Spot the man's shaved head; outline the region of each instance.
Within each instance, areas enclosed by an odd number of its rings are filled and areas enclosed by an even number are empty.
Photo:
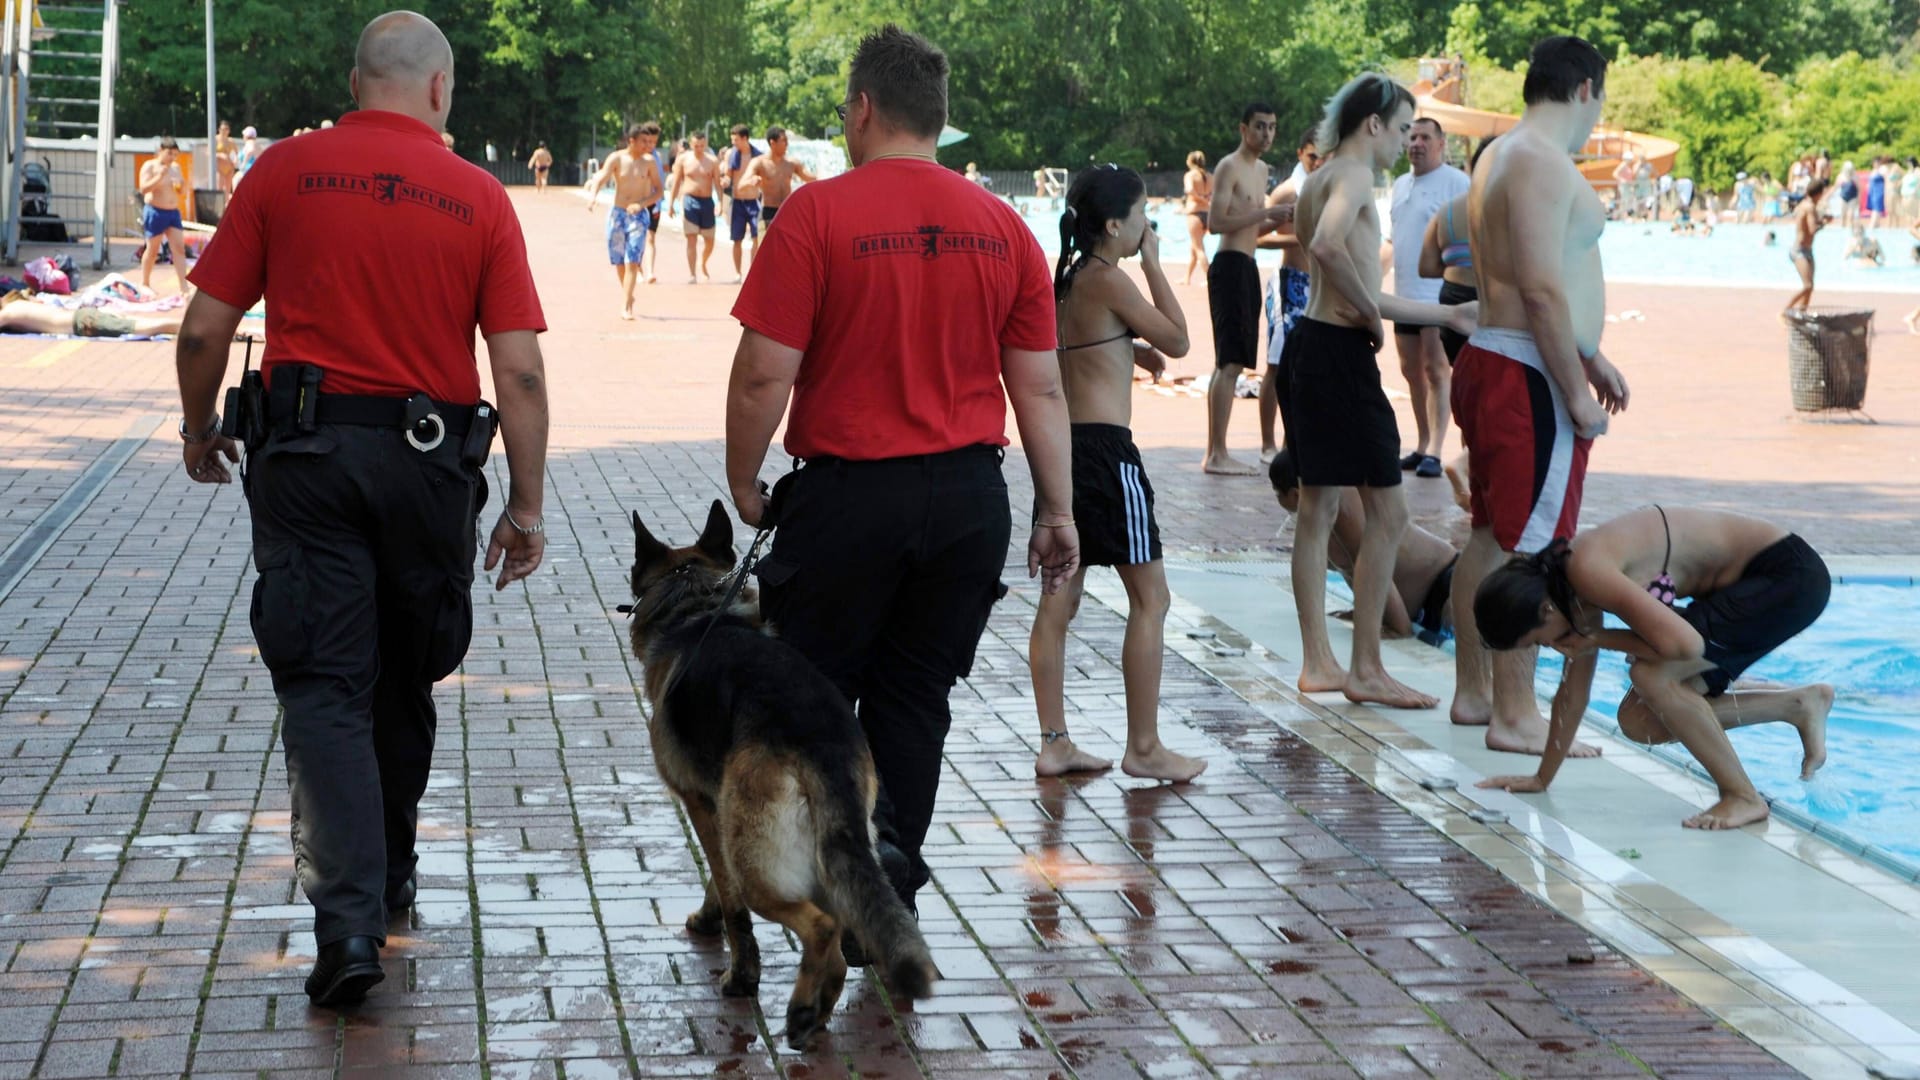
[[[355,56],[355,67],[361,80],[397,83],[422,83],[440,72],[451,72],[453,64],[452,50],[445,36],[431,20],[414,12],[401,10],[380,15],[366,25],[359,40]]]

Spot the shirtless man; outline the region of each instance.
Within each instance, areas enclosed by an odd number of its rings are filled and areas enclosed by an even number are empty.
[[[1790,300],[1783,313],[1786,318],[1805,313],[1810,302],[1814,287],[1815,266],[1813,250],[1814,239],[1820,229],[1831,220],[1821,208],[1830,183],[1826,179],[1816,178],[1807,185],[1806,196],[1795,209],[1792,216],[1795,233],[1795,242],[1789,253],[1790,260],[1802,279],[1802,287]]]
[[[0,333],[26,333],[83,337],[147,337],[179,333],[186,307],[182,306],[167,312],[155,314],[121,314],[101,308],[85,307],[71,310],[24,298],[19,294],[8,294],[0,310]]]
[[[180,203],[185,181],[177,162],[179,150],[176,142],[170,135],[158,139],[158,152],[140,167],[138,190],[144,204],[140,222],[145,242],[141,258],[141,285],[151,288],[151,277],[163,239],[170,245],[172,266],[178,280],[180,293],[185,296],[189,290],[186,274],[186,258]]]
[[[534,176],[536,192],[543,195],[547,189],[549,172],[553,163],[553,157],[544,142],[539,142],[529,160],[528,165]]]
[[[681,213],[686,240],[689,271],[688,284],[697,283],[699,273],[711,281],[711,273],[708,267],[715,245],[715,189],[720,169],[720,159],[709,150],[707,136],[703,129],[693,132],[690,148],[678,157],[673,166],[668,214]],[[697,253],[699,241],[705,237],[704,256]],[[682,203],[683,186],[686,192]]]
[[[752,251],[756,256],[760,236],[759,213],[763,191],[761,181],[747,177],[751,163],[760,156],[760,151],[751,144],[749,126],[737,123],[730,130],[732,146],[725,159],[724,174],[720,179],[720,185],[730,196],[730,210],[729,214],[732,261],[735,268],[735,284],[743,281],[742,244],[750,231],[752,238]]]
[[[1306,308],[1309,294],[1308,257],[1290,222],[1278,224],[1260,240],[1260,247],[1277,246],[1283,251],[1283,265],[1267,286],[1265,304],[1268,318],[1267,365],[1262,379],[1259,414],[1262,442],[1261,461],[1270,462],[1280,447],[1275,435],[1279,385],[1282,374],[1278,366],[1286,335]],[[1267,196],[1268,207],[1294,206],[1305,177],[1319,167],[1320,158],[1315,142],[1318,125],[1313,123],[1302,132],[1296,148],[1297,167]]]
[[[1261,292],[1259,273],[1253,256],[1259,233],[1268,226],[1292,219],[1292,207],[1267,207],[1264,202],[1270,169],[1261,158],[1272,145],[1277,122],[1272,106],[1256,101],[1245,108],[1240,126],[1241,146],[1221,161],[1213,176],[1213,200],[1209,211],[1208,231],[1222,238],[1207,275],[1216,367],[1208,393],[1208,443],[1202,467],[1206,473],[1255,476],[1258,468],[1231,458],[1225,440],[1239,374],[1257,365]]]
[[[1575,533],[1589,449],[1628,400],[1626,381],[1599,351],[1605,308],[1599,241],[1606,222],[1601,207],[1570,157],[1584,145],[1602,110],[1606,61],[1587,41],[1555,35],[1535,44],[1523,89],[1526,106],[1520,122],[1483,152],[1469,192],[1470,231],[1481,306],[1480,329],[1458,353],[1451,398],[1469,456],[1468,481],[1473,532],[1455,573],[1455,595],[1474,596],[1482,581],[1514,552],[1533,553]],[[1489,725],[1485,744],[1492,749],[1540,755],[1549,733],[1533,690],[1537,648],[1518,649],[1488,657],[1468,603],[1455,611],[1457,683],[1450,717],[1456,725]],[[1572,756],[1594,756],[1598,749],[1576,744]]]
[[[1306,312],[1284,342],[1282,363],[1289,385],[1279,401],[1302,490],[1290,570],[1304,646],[1299,688],[1305,692],[1342,691],[1348,700],[1400,708],[1431,709],[1438,699],[1401,684],[1386,672],[1380,655],[1381,630],[1394,578],[1397,551],[1410,520],[1402,486],[1397,419],[1381,385],[1377,354],[1385,339],[1384,318],[1472,330],[1475,306],[1444,307],[1381,293],[1381,227],[1373,196],[1374,178],[1404,152],[1415,115],[1411,93],[1384,75],[1369,73],[1352,80],[1331,98],[1316,141],[1322,166],[1305,179],[1296,202],[1295,228],[1307,248],[1313,287]],[[1325,619],[1325,580],[1329,546],[1344,488],[1357,488],[1366,519],[1355,561],[1351,666],[1343,671],[1333,654]]]
[[[588,184],[591,195],[586,209],[592,213],[602,187],[611,180],[616,188],[605,226],[609,258],[622,288],[623,300],[620,317],[632,321],[635,287],[639,280],[648,231],[654,226],[653,206],[662,189],[662,181],[652,151],[660,133],[657,123],[649,122],[628,128],[626,148],[613,151]]]
[[[760,206],[759,222],[763,228],[770,228],[781,206],[791,194],[796,177],[803,182],[812,182],[817,178],[804,165],[787,157],[789,135],[780,126],[770,126],[765,133],[769,152],[752,160],[738,182],[742,189],[757,190]]]

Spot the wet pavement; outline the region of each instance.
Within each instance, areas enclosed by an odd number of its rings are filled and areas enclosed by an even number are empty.
[[[1317,707],[1299,700],[1249,702],[1169,651],[1160,722],[1171,746],[1213,763],[1201,782],[1173,789],[1114,775],[1035,782],[1030,763],[1038,742],[1023,654],[1035,596],[1014,565],[971,679],[958,688],[921,920],[944,976],[933,999],[898,1009],[875,981],[852,982],[827,1035],[805,1055],[786,1051],[779,1032],[797,953],[777,928],[759,927],[766,965],[758,1003],[721,997],[722,947],[682,929],[702,890],[689,828],[653,774],[622,621],[632,511],[684,543],[723,487],[718,413],[733,337],[729,287],[652,286],[633,325],[618,320],[594,221],[561,192],[520,198],[553,331],[545,339],[555,398],[547,567],[524,587],[476,593],[475,643],[461,672],[441,685],[436,775],[422,807],[421,900],[388,941],[385,984],[347,1014],[310,1009],[299,985],[313,956],[305,906],[294,884],[275,705],[249,631],[250,547],[239,491],[190,485],[179,468],[169,345],[0,341],[0,547],[0,712],[0,1076],[961,1076],[1198,1077],[1796,1075],[1285,730]],[[1769,501],[1829,548],[1911,551],[1913,397],[1890,392],[1876,428],[1810,424],[1773,414],[1676,450],[1623,450],[1593,488],[1600,506],[1690,489],[1729,498],[1791,461],[1810,478],[1768,485]],[[1263,481],[1204,478],[1196,469],[1202,402],[1141,394],[1138,417],[1170,550],[1272,551],[1286,540]],[[1125,720],[1117,661],[1124,614],[1089,601],[1068,645],[1068,720],[1084,745],[1117,758]],[[1729,307],[1720,341],[1752,332],[1754,296],[1696,291]],[[1414,491],[1429,520],[1447,518],[1443,488]],[[1251,403],[1236,412],[1235,447],[1251,443]],[[1895,352],[1892,387],[1910,387],[1915,366]],[[1758,361],[1730,345],[1721,374]],[[1181,292],[1190,313],[1206,310],[1197,288]]]

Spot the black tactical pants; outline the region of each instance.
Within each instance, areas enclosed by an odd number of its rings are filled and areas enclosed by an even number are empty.
[[[386,941],[385,896],[413,873],[418,803],[426,787],[436,729],[431,687],[458,667],[470,643],[477,516],[488,495],[482,472],[461,463],[457,438],[421,453],[395,428],[321,424],[313,434],[278,434],[249,455],[247,481],[258,580],[252,598],[251,625],[283,710],[282,737],[292,795],[292,832],[298,877],[314,910],[317,945],[365,934]]]

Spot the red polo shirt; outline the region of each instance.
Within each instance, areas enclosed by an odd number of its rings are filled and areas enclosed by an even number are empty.
[[[1050,352],[1056,347],[1054,300],[1046,260],[1032,232],[1012,207],[938,164],[907,158],[870,162],[836,178],[799,187],[782,206],[777,223],[768,230],[732,313],[744,326],[803,352],[783,446],[801,459],[826,455],[865,460],[943,452],[975,444],[1005,445],[1006,403],[1000,379],[1002,348]]]
[[[325,368],[324,391],[398,397],[422,390],[437,400],[464,405],[479,400],[474,334],[547,328],[531,277],[519,222],[499,181],[446,149],[439,134],[417,120],[389,111],[361,110],[342,117],[334,127],[279,141],[262,154],[237,188],[214,237],[190,277],[194,285],[220,301],[245,309],[267,295],[265,371],[286,362],[310,362]]]

